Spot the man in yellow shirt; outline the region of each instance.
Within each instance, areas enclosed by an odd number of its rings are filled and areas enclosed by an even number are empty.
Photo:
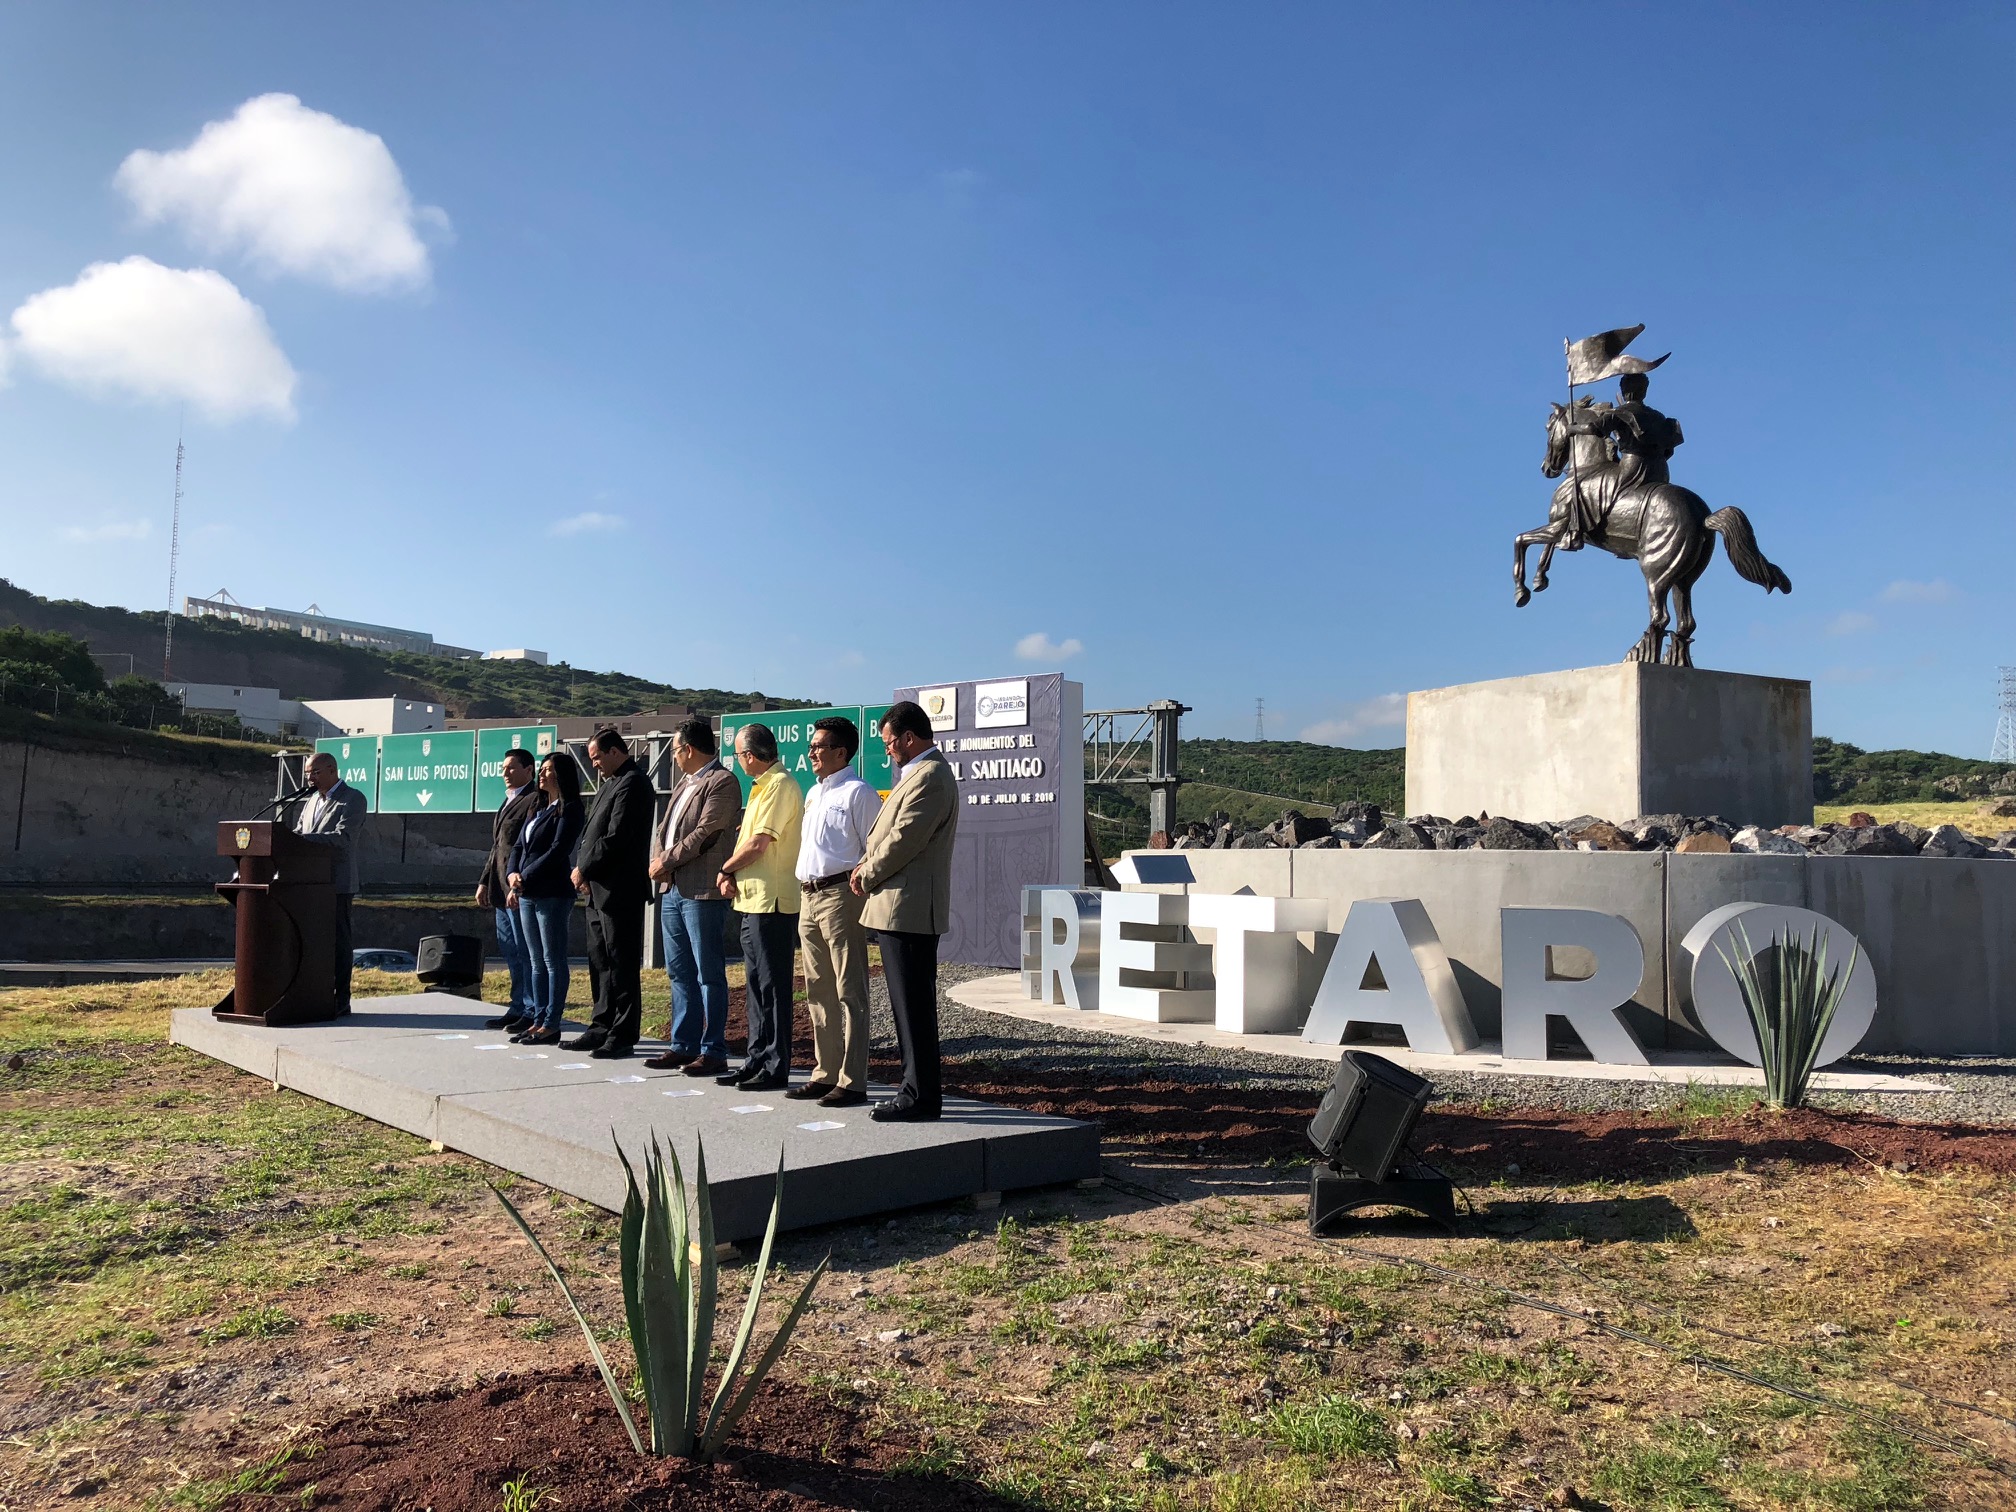
[[[801,844],[803,793],[779,762],[775,735],[768,726],[753,722],[737,731],[734,754],[752,782],[735,847],[721,868],[720,887],[740,917],[746,982],[747,1057],[741,1069],[718,1076],[717,1082],[755,1092],[782,1091],[788,1086],[793,1053],[792,991],[802,892],[794,871]]]

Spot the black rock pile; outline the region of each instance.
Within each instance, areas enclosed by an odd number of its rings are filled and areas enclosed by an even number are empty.
[[[1906,822],[1879,823],[1868,813],[1853,813],[1847,823],[1816,826],[1736,827],[1715,816],[1647,815],[1616,823],[1587,814],[1561,822],[1529,822],[1482,814],[1451,819],[1431,814],[1387,819],[1377,805],[1352,801],[1321,818],[1290,809],[1275,822],[1259,828],[1241,826],[1224,813],[1182,825],[1171,838],[1175,849],[1589,850],[1812,855],[1909,856],[1965,859],[2016,858],[2016,830],[2000,834],[1991,845],[1950,823],[1929,830]]]

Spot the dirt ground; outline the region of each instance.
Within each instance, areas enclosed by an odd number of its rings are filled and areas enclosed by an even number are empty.
[[[1475,1209],[1454,1237],[1407,1218],[1372,1218],[1342,1241],[1306,1231],[1306,1108],[1257,1090],[1114,1073],[1094,1081],[977,1062],[948,1067],[950,1084],[978,1096],[1104,1120],[1108,1184],[1011,1195],[998,1210],[955,1203],[786,1237],[779,1264],[799,1274],[830,1253],[834,1269],[720,1468],[641,1460],[632,1454],[566,1306],[484,1185],[489,1169],[159,1043],[168,989],[74,990],[0,1005],[0,1507],[379,1508],[881,1507],[1219,1509],[1544,1507],[1869,1509],[2016,1506],[2015,1133],[1913,1127],[1864,1116],[1766,1113],[1732,1098],[1690,1097],[1659,1113],[1576,1115],[1534,1109],[1436,1108],[1415,1143],[1460,1179]],[[624,1377],[612,1219],[519,1180],[510,1190],[568,1273]],[[738,1307],[748,1265],[724,1273],[724,1308]]]

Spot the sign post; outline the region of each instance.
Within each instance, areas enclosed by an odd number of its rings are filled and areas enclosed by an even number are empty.
[[[384,736],[379,738],[379,773],[377,811],[387,813],[469,813],[474,811],[476,731],[451,731]]]

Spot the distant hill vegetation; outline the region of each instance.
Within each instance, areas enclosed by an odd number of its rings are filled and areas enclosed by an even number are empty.
[[[1202,820],[1219,811],[1244,824],[1270,823],[1291,806],[1313,815],[1352,800],[1376,802],[1386,814],[1404,813],[1405,749],[1348,749],[1291,741],[1182,740],[1178,766],[1186,780],[1177,797],[1179,821]],[[2016,766],[1911,750],[1872,752],[1821,736],[1814,741],[1814,796],[1817,803],[1835,805],[1960,802],[2016,793]],[[1103,854],[1147,843],[1146,793],[1136,785],[1113,785],[1088,788],[1087,803]]]
[[[1869,752],[1850,744],[1819,737],[1814,740],[1814,786],[1816,802],[1838,805],[1881,803],[1961,801],[2016,793],[2016,766],[1933,753],[1902,750]]]
[[[173,671],[176,680],[276,688],[287,698],[346,698],[409,696],[443,704],[454,717],[586,717],[623,715],[668,704],[685,704],[707,715],[746,710],[759,697],[775,707],[803,707],[809,701],[715,688],[682,688],[620,673],[592,672],[561,665],[473,661],[374,651],[314,641],[289,632],[248,628],[225,619],[177,619]],[[41,598],[0,578],[0,625],[74,637],[103,659],[111,677],[130,672],[149,680],[160,678],[167,614]]]

